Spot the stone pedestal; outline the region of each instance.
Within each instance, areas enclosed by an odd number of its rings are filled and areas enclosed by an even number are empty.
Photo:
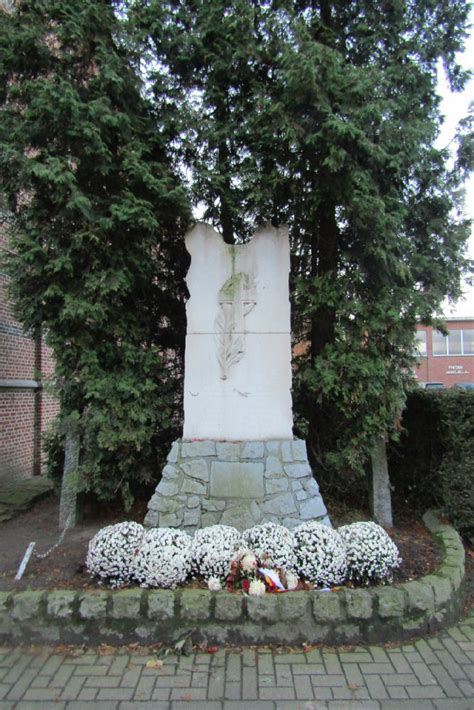
[[[199,441],[175,440],[162,473],[162,477],[150,502],[144,524],[149,527],[176,527],[192,533],[198,528],[219,524],[232,525],[241,531],[254,525],[271,521],[292,528],[304,521],[314,520],[330,526],[330,521],[308,461],[305,442],[297,439],[233,442],[207,440]]]

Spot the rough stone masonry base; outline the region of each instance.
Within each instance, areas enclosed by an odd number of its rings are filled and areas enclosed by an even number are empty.
[[[337,592],[308,591],[266,595],[262,597],[247,597],[240,593],[212,592],[194,589],[158,590],[129,589],[121,591],[97,591],[89,592],[69,590],[0,593],[0,641],[124,644],[133,642],[150,643],[173,643],[191,631],[193,642],[244,644],[294,644],[323,642],[329,644],[400,641],[418,634],[430,633],[457,619],[462,609],[464,597],[464,550],[458,534],[449,526],[440,522],[434,513],[426,513],[424,521],[442,548],[444,561],[436,572],[417,581],[394,585],[363,589],[343,589]]]
[[[305,521],[314,520],[330,526],[326,510],[307,458],[306,443],[302,440],[280,440],[238,442],[202,441],[175,441],[173,445],[155,492],[149,503],[144,525],[151,527],[178,527],[192,534],[197,528],[220,524],[231,525],[242,531],[257,524],[270,521],[292,528]]]

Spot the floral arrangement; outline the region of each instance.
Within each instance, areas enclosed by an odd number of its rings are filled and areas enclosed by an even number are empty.
[[[102,528],[90,541],[85,565],[89,573],[116,588],[135,581],[146,587],[174,588],[186,581],[189,576],[200,576],[206,581],[210,590],[216,592],[225,587],[228,591],[239,590],[257,597],[269,591],[286,591],[298,588],[300,581],[299,576],[316,586],[335,586],[348,582],[359,585],[390,580],[394,569],[400,565],[401,561],[397,547],[382,527],[372,522],[361,522],[343,526],[336,530],[315,522],[303,523],[292,531],[273,523],[254,526],[242,534],[235,528],[223,524],[197,530],[193,537],[177,529],[157,528],[146,531],[140,523],[124,522]]]
[[[259,565],[259,560],[249,549],[240,549],[234,556],[231,561],[229,571],[225,581],[227,591],[232,591],[239,589],[247,593],[249,592],[250,582],[256,578]]]
[[[401,561],[397,547],[382,527],[374,522],[359,522],[340,527],[338,531],[346,547],[347,571],[347,578],[357,584],[366,584],[370,582],[385,581],[390,580],[394,569],[400,565]]]
[[[250,595],[260,596],[267,591],[286,591],[296,589],[299,582],[298,577],[291,571],[276,567],[268,554],[258,557],[251,549],[241,549],[235,556],[231,562],[230,571],[226,579],[226,587],[229,592],[239,589]],[[208,587],[211,588],[211,582]]]
[[[249,582],[249,589],[248,591],[250,596],[261,596],[266,593],[266,587],[264,582],[259,579],[255,579]]]
[[[192,538],[187,534],[177,529],[165,528],[155,528],[146,532],[141,545],[134,559],[134,578],[144,587],[174,588],[185,581],[190,574],[192,557],[191,546]]]
[[[222,588],[221,578],[214,576],[210,576],[208,580],[208,587],[209,591],[216,592],[221,590]]]
[[[295,544],[293,533],[286,527],[270,522],[264,524],[255,526],[244,531],[242,535],[244,545],[258,556],[267,558],[267,566],[272,567],[282,568],[288,571],[292,571],[296,569]]]
[[[110,583],[112,587],[121,586],[128,583],[133,579],[134,559],[142,543],[145,533],[143,526],[134,522],[124,522],[102,528],[89,542],[88,551],[86,559],[86,568],[90,574]]]
[[[225,578],[229,572],[231,562],[241,544],[241,534],[236,528],[224,525],[215,525],[196,530],[192,541],[192,571],[194,575],[201,575],[206,581],[211,577]]]
[[[331,528],[316,522],[308,522],[300,525],[294,529],[295,551],[298,572],[304,577],[315,585],[326,586],[338,585],[344,582],[346,575],[346,551],[344,541],[338,533]]]

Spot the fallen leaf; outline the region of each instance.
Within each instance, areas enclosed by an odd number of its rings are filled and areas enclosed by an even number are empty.
[[[192,641],[191,636],[193,632],[191,630],[185,637],[181,639],[176,643],[174,647],[174,651],[178,656],[180,655],[189,656],[192,652]]]
[[[70,645],[60,644],[55,646],[54,653],[64,655],[67,657],[77,657],[83,655],[85,652],[85,646],[76,646]]]
[[[114,655],[115,653],[115,648],[112,646],[106,644],[102,644],[97,647],[97,654],[100,656],[105,656]]]
[[[209,654],[213,654],[217,652],[219,649],[219,647],[217,646],[208,646],[207,649],[206,649]]]
[[[192,639],[188,638],[186,641],[182,650],[182,654],[185,656],[189,656],[191,655],[193,650],[193,646]]]
[[[146,668],[153,669],[161,669],[163,666],[163,661],[158,659],[149,659],[146,664]]]
[[[186,638],[184,638],[175,643],[174,649],[176,653],[180,654],[182,650],[186,641]]]

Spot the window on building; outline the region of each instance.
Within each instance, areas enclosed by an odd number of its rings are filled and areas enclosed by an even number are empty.
[[[454,330],[448,333],[448,351],[449,355],[462,355],[462,330]]]
[[[463,330],[463,353],[466,355],[474,355],[474,328],[469,330]]]
[[[474,355],[474,329],[457,329],[449,332],[448,337],[437,331],[433,331],[433,356],[439,356]]]
[[[448,338],[438,331],[433,331],[432,335],[433,349],[433,356],[440,356],[448,354],[447,349],[447,342]]]
[[[426,331],[416,331],[415,338],[415,355],[423,357],[427,357],[427,335]]]

